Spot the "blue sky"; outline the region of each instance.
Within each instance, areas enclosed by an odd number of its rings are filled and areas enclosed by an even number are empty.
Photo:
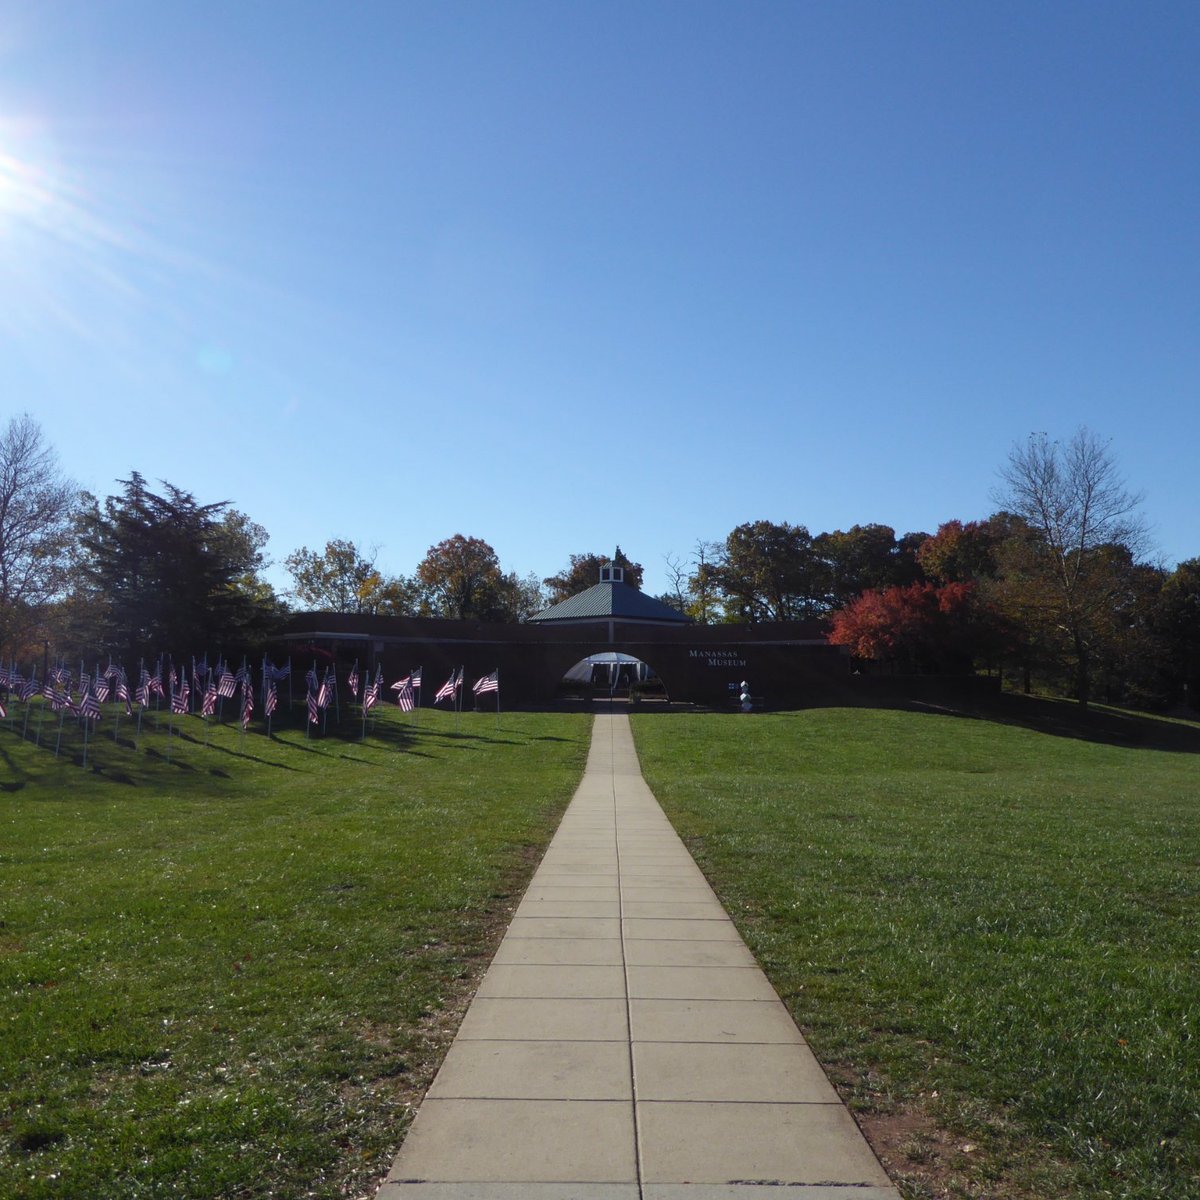
[[[1195,482],[1200,417],[1200,6],[1193,3],[592,3],[222,2],[218,0],[0,0],[0,417],[30,411],[79,484],[105,496],[132,470],[240,508],[268,529],[274,558],[340,536],[377,551],[381,568],[410,573],[431,544],[458,532],[490,541],[506,570],[551,575],[574,553],[620,546],[646,566],[649,589],[665,588],[664,559],[757,518],[805,524],[813,533],[875,520],[904,532],[987,515],[1008,450],[1034,430],[1067,439],[1081,423],[1108,439],[1167,563],[1200,554]]]

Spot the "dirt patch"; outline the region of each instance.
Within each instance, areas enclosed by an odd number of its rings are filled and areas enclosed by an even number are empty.
[[[1060,1194],[1059,1181],[1065,1186],[1071,1171],[1048,1154],[1040,1155],[1005,1124],[1002,1114],[995,1114],[984,1137],[962,1134],[947,1123],[937,1092],[901,1100],[888,1094],[881,1077],[846,1064],[825,1067],[830,1080],[849,1107],[873,1151],[906,1200],[1045,1200],[1047,1195]]]
[[[985,1195],[976,1189],[970,1177],[975,1164],[966,1164],[962,1160],[978,1150],[973,1144],[955,1137],[942,1127],[927,1113],[914,1106],[891,1112],[859,1112],[854,1115],[867,1140],[892,1180],[906,1186],[905,1194],[913,1200]],[[993,1191],[988,1194],[997,1198],[1014,1194]]]

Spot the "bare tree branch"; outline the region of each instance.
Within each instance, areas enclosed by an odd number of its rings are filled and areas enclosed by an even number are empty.
[[[55,453],[44,441],[40,427],[25,413],[10,420],[0,439],[0,653],[15,651],[15,641],[38,621],[43,606],[60,594],[66,582],[71,520],[79,497],[75,485],[61,474]]]
[[[1028,525],[1035,535],[1030,587],[1041,594],[1046,615],[1067,637],[1075,663],[1077,692],[1080,702],[1086,705],[1090,688],[1091,661],[1099,627],[1110,611],[1121,585],[1121,567],[1130,567],[1149,541],[1145,524],[1137,510],[1143,495],[1127,490],[1107,443],[1082,426],[1065,446],[1040,433],[1031,434],[1025,443],[1014,446],[1000,474],[1006,487],[995,495],[1001,505]]]

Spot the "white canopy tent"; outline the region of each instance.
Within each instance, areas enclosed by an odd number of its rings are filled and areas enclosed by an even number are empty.
[[[629,665],[633,671],[638,682],[643,682],[655,674],[647,664],[634,656],[620,652],[610,651],[587,656],[568,670],[564,677],[567,681],[589,684],[595,680],[595,667],[600,666],[607,668],[607,674],[610,682],[615,679],[621,666]]]

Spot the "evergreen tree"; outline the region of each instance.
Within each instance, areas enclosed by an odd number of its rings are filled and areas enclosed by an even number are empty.
[[[151,491],[137,472],[121,482],[124,491],[100,502],[88,495],[78,521],[73,640],[81,652],[115,656],[126,662],[163,653],[197,654],[211,649],[231,654],[255,649],[271,632],[282,610],[272,590],[260,580],[266,532],[224,502],[202,505],[190,494],[163,480],[162,494]]]

